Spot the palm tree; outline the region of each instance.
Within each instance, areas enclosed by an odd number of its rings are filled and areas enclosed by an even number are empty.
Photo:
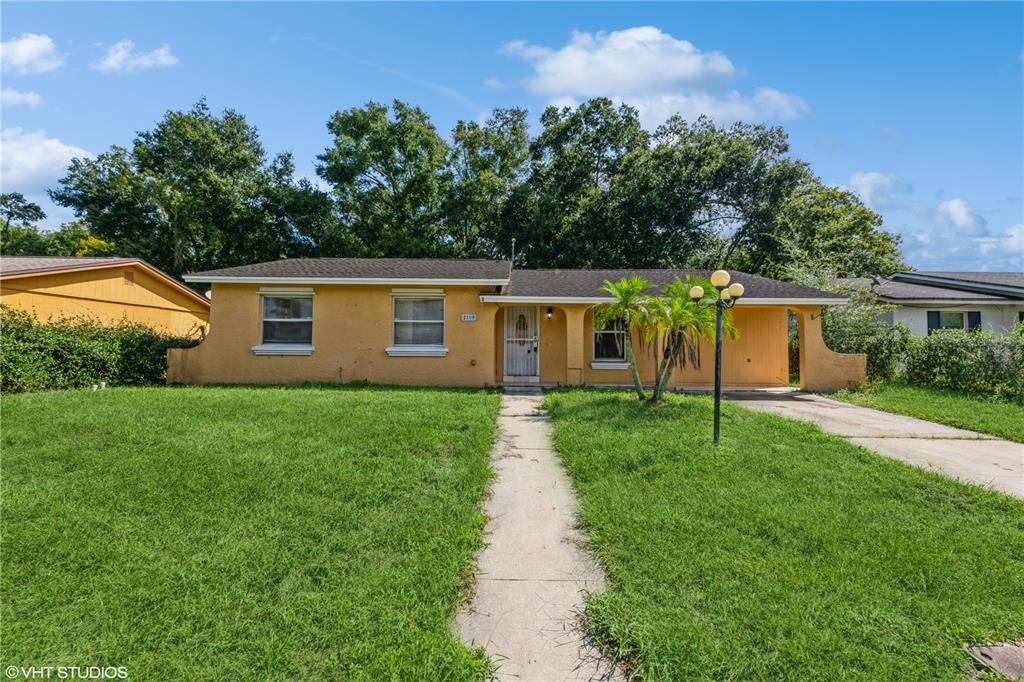
[[[674,369],[688,361],[695,370],[700,367],[699,342],[702,338],[713,344],[715,340],[716,326],[716,310],[713,306],[700,305],[689,297],[689,290],[695,285],[701,285],[705,291],[715,291],[708,281],[687,277],[685,283],[677,279],[665,288],[656,305],[647,306],[651,318],[644,325],[648,332],[654,334],[656,369],[655,386],[651,401],[658,402],[662,396]],[[736,338],[737,333],[732,323],[730,311],[726,311],[722,332],[731,338]],[[656,362],[660,349],[661,361]]]
[[[612,324],[622,324],[625,330],[624,339],[624,355],[630,367],[635,390],[640,400],[645,400],[646,396],[636,363],[631,339],[632,331],[648,316],[646,308],[649,303],[649,298],[646,291],[654,285],[638,275],[628,279],[623,278],[617,283],[606,280],[600,290],[610,295],[614,301],[595,306],[594,319],[595,329],[603,329]]]

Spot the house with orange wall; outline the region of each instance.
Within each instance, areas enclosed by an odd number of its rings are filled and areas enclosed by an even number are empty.
[[[97,257],[38,257],[0,256],[0,303],[31,312],[40,321],[72,317],[89,317],[107,325],[125,320],[141,323],[158,330],[181,335],[195,334],[209,324],[210,300],[139,258]]]
[[[212,286],[210,331],[204,341],[191,349],[170,349],[167,377],[171,383],[286,383],[366,381],[381,384],[462,386],[527,385],[630,385],[630,371],[622,354],[621,329],[594,329],[593,307],[609,299],[599,290],[604,281],[639,275],[660,287],[688,275],[707,277],[709,273],[689,270],[519,270],[506,261],[479,260],[322,258],[281,260],[185,275],[185,281]],[[801,387],[810,390],[832,390],[857,385],[865,379],[866,357],[832,352],[821,339],[821,307],[845,303],[842,297],[815,289],[733,271],[733,281],[743,283],[747,292],[731,311],[739,336],[724,345],[723,382],[726,387],[776,387],[789,385],[788,312],[795,313],[799,326]],[[713,384],[713,353],[707,347],[701,367],[679,366],[670,380],[671,388],[703,388]],[[654,382],[653,359],[638,350],[638,368],[645,382]]]

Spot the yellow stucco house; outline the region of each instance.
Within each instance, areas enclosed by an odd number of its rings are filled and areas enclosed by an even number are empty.
[[[183,335],[193,334],[209,325],[210,301],[146,262],[136,258],[100,257],[38,257],[0,256],[0,303],[32,312],[39,321],[71,317],[89,317],[106,324],[112,324],[124,320],[141,323],[158,330]]]
[[[598,290],[604,281],[639,274],[659,286],[701,272],[678,270],[512,270],[508,261],[420,259],[323,259],[282,260],[185,275],[185,281],[212,285],[211,327],[207,338],[195,348],[169,350],[168,382],[177,383],[282,383],[367,381],[381,384],[475,386],[507,384],[574,385],[584,384],[627,385],[631,380],[617,329],[595,330],[592,321],[593,306],[607,300]],[[825,347],[821,335],[820,306],[845,303],[840,296],[801,286],[737,272],[732,279],[745,285],[746,294],[732,311],[740,337],[724,346],[723,384],[728,387],[788,386],[787,311],[795,311],[799,324],[801,386],[809,390],[831,390],[859,384],[865,377],[865,356],[834,353]],[[710,386],[714,379],[710,352],[699,370],[681,366],[670,380],[673,388]],[[653,362],[640,352],[637,363],[645,381],[653,381]]]

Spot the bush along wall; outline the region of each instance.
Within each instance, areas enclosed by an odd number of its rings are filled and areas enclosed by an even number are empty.
[[[30,313],[0,305],[0,391],[7,393],[73,388],[105,382],[110,385],[122,385],[163,383],[166,370],[167,348],[195,346],[201,339],[199,332],[191,336],[176,336],[160,332],[143,325],[126,321],[113,325],[104,325],[90,318],[64,318],[54,321],[40,322]]]
[[[913,338],[908,348],[904,371],[905,378],[909,383],[935,386],[1024,400],[1024,323],[1018,323],[1010,334],[996,334],[984,331],[948,330],[937,330],[925,337]]]

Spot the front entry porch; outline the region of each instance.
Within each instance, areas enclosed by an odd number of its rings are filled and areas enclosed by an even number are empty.
[[[553,300],[546,302],[512,301],[500,304],[494,321],[495,355],[495,383],[504,385],[547,386],[597,385],[614,386],[632,386],[632,377],[625,359],[609,357],[608,349],[616,347],[603,336],[596,343],[593,322],[593,304]],[[800,365],[800,385],[803,390],[825,391],[854,386],[865,380],[865,356],[835,353],[826,347],[821,337],[820,305],[739,305],[731,311],[740,338],[726,341],[723,351],[723,384],[737,388],[776,388],[790,386],[787,309],[795,310],[799,322]],[[698,369],[688,365],[675,369],[669,384],[670,389],[703,389],[713,384],[714,352],[711,343],[702,340],[698,349],[702,360]],[[635,333],[632,340],[640,374],[645,384],[654,383],[654,360]]]

